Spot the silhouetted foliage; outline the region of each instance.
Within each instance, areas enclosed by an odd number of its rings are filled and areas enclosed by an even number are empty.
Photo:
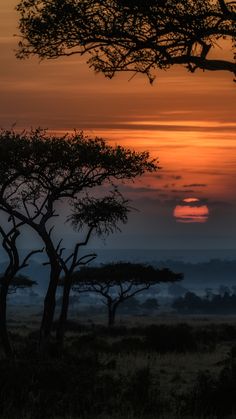
[[[234,345],[224,362],[224,367],[221,371],[218,377],[213,377],[209,371],[199,373],[191,393],[187,395],[186,399],[185,410],[192,414],[194,414],[198,417],[214,417],[218,419],[232,417],[234,417],[236,408],[236,366],[235,347]]]
[[[146,338],[146,347],[153,350],[163,353],[170,352],[187,352],[196,351],[198,347],[196,340],[192,332],[192,328],[186,324],[180,324],[175,326],[163,325],[150,327],[147,333]]]
[[[87,267],[83,268],[73,276],[73,290],[80,292],[94,292],[101,296],[108,310],[108,325],[113,327],[115,320],[116,312],[121,303],[127,300],[157,284],[162,283],[178,281],[183,279],[183,275],[179,273],[174,273],[167,269],[160,270],[152,267],[153,266],[131,263],[120,262],[118,263],[108,264],[97,267]]]
[[[13,278],[13,279],[11,282],[9,289],[8,294],[15,293],[16,293],[17,290],[21,289],[21,290],[29,288],[31,288],[35,285],[37,285],[37,282],[33,280],[31,280],[28,276],[20,274]],[[1,277],[0,280],[1,282]]]
[[[208,323],[202,324],[163,324],[144,326],[108,328],[104,326],[92,327],[87,325],[76,329],[74,324],[72,330],[77,332],[76,336],[67,339],[61,358],[51,359],[36,356],[34,347],[37,343],[37,337],[32,333],[28,336],[13,335],[14,343],[18,350],[18,360],[0,360],[0,416],[4,418],[22,419],[26,417],[30,419],[57,418],[80,418],[111,417],[153,419],[157,417],[170,418],[226,418],[235,416],[236,351],[234,345],[226,356],[225,353],[226,344],[233,344],[236,332],[235,324]],[[220,352],[213,353],[208,370],[193,371],[188,361],[198,364],[199,357],[215,349],[220,345],[225,350],[221,353],[220,362],[215,362]],[[183,371],[178,371],[178,361],[183,358],[185,353],[186,364]],[[172,373],[173,361],[177,364],[176,374]],[[158,364],[163,365],[159,370]],[[184,382],[188,376],[188,383]]]
[[[236,313],[236,295],[234,294],[230,295],[228,292],[224,292],[224,294],[207,294],[206,297],[202,298],[191,292],[187,292],[184,297],[181,297],[175,300],[172,305],[173,308],[182,313],[196,313],[223,314],[227,314]]]
[[[99,237],[107,235],[119,229],[118,223],[121,222],[126,223],[129,210],[128,201],[124,199],[120,193],[116,189],[110,196],[106,196],[102,198],[94,198],[86,197],[80,200],[77,200],[74,206],[74,212],[69,218],[74,228],[78,231],[83,230],[85,225],[89,228],[84,242],[80,242],[75,246],[74,251],[70,256],[65,259],[59,256],[61,265],[65,275],[58,285],[63,286],[63,295],[57,331],[57,337],[58,343],[61,347],[63,344],[64,336],[69,305],[69,298],[73,280],[73,273],[80,265],[86,265],[93,260],[97,256],[94,254],[88,254],[78,258],[78,253],[81,246],[85,246],[87,244],[92,233],[94,233]]]
[[[19,133],[12,131],[1,131],[0,136],[0,210],[27,225],[37,233],[44,243],[50,266],[50,280],[44,303],[44,309],[41,327],[41,347],[47,346],[52,326],[55,308],[55,295],[61,271],[72,271],[77,266],[85,261],[80,259],[79,251],[81,246],[86,245],[93,230],[101,228],[100,219],[90,225],[85,241],[78,241],[68,258],[62,259],[63,253],[62,242],[56,243],[53,237],[53,220],[59,215],[57,203],[62,202],[67,203],[71,214],[77,214],[81,210],[80,220],[84,219],[85,225],[89,223],[81,206],[81,198],[90,209],[102,202],[104,207],[113,204],[114,212],[110,220],[106,217],[106,228],[110,229],[113,221],[119,219],[125,221],[127,210],[123,199],[119,193],[120,201],[114,193],[106,202],[97,200],[93,201],[91,194],[86,196],[91,189],[105,184],[109,185],[113,181],[133,179],[147,171],[151,172],[157,169],[156,161],[150,159],[147,152],[140,153],[118,146],[112,147],[99,138],[91,139],[80,133],[59,137],[47,135],[45,131],[39,129],[34,131]],[[124,209],[122,214],[120,208]]]
[[[28,266],[30,258],[35,254],[39,252],[39,250],[35,250],[29,251],[25,257],[21,258],[18,251],[17,240],[19,238],[22,226],[24,226],[25,222],[17,222],[14,216],[10,213],[8,218],[5,222],[5,226],[4,227],[4,220],[0,226],[0,235],[2,239],[2,247],[7,257],[7,265],[0,277],[0,345],[7,357],[12,357],[14,352],[10,342],[7,326],[7,295],[16,291],[16,289],[30,287],[36,283],[25,276],[18,274],[21,270]]]
[[[236,75],[236,65],[234,59],[236,31],[236,6],[234,1],[220,0],[213,1],[191,0],[121,0],[21,0],[17,8],[20,14],[19,28],[22,38],[19,44],[18,58],[36,55],[42,59],[47,58],[51,59],[68,55],[89,53],[88,65],[96,71],[100,71],[110,78],[118,71],[140,72],[146,74],[151,82],[155,79],[155,69],[167,69],[176,64],[184,65],[191,73],[198,69],[215,71],[220,70],[228,71]],[[222,58],[211,58],[212,51],[216,49],[221,40],[229,40],[232,45],[232,58],[226,59],[222,53]]]
[[[142,368],[138,369],[128,376],[124,374],[120,375],[111,374],[110,365],[99,362],[95,353],[91,353],[86,356],[84,352],[82,358],[71,354],[64,359],[42,362],[32,359],[30,364],[23,358],[16,363],[0,362],[0,414],[21,418],[27,412],[30,418],[41,419],[48,417],[88,417],[93,414],[100,415],[104,413],[121,412],[133,411],[137,414],[140,410],[150,414],[159,411],[159,383],[153,381],[152,373],[149,368]]]

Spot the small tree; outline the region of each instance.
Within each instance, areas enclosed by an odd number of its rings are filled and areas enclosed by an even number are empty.
[[[26,275],[20,274],[13,278],[13,279],[11,282],[8,292],[8,294],[13,294],[17,292],[17,290],[21,290],[30,289],[35,285],[37,285],[37,282],[33,280],[32,280]],[[24,265],[27,266],[29,265]]]
[[[11,345],[7,328],[7,295],[16,291],[16,289],[22,288],[31,287],[36,283],[23,275],[17,275],[21,270],[28,266],[30,258],[35,254],[39,252],[39,250],[30,251],[24,258],[20,258],[20,257],[17,245],[17,239],[20,234],[20,228],[25,223],[17,223],[14,217],[12,215],[6,224],[11,226],[9,228],[0,226],[0,234],[2,238],[2,246],[5,251],[8,258],[5,270],[0,277],[0,342],[6,356],[8,357],[12,357],[14,353]]]
[[[32,55],[36,55],[43,59],[47,58],[52,59],[62,56],[89,53],[88,63],[96,72],[100,71],[110,78],[117,72],[124,71],[138,72],[146,74],[151,82],[155,79],[155,69],[165,70],[177,64],[182,65],[192,72],[198,69],[214,71],[221,70],[236,74],[235,51],[236,27],[236,1],[222,0],[93,0],[21,0],[17,8],[20,14],[19,27],[22,39],[19,45],[18,57],[22,58]],[[232,58],[227,59],[223,55],[219,59],[211,57],[211,52],[216,49],[220,40],[228,39],[232,45]]]
[[[87,197],[87,198],[76,202],[73,215],[69,218],[75,229],[79,231],[86,225],[88,229],[85,240],[82,242],[77,243],[74,252],[67,259],[60,258],[62,267],[65,275],[63,279],[60,283],[63,287],[63,296],[57,330],[57,340],[60,347],[63,345],[64,336],[70,299],[70,293],[73,281],[73,274],[77,266],[86,265],[97,257],[95,254],[88,254],[81,257],[78,257],[80,247],[84,246],[88,243],[90,236],[94,233],[99,237],[107,235],[117,230],[119,221],[123,223],[127,222],[127,215],[129,211],[128,203],[118,191],[114,191],[110,196],[106,196],[100,199]]]
[[[108,326],[110,327],[114,325],[117,308],[125,301],[146,290],[153,286],[162,282],[172,282],[181,280],[184,275],[174,273],[167,269],[160,270],[148,265],[125,263],[118,263],[102,265],[101,267],[87,267],[80,269],[80,271],[73,276],[73,290],[80,292],[94,292],[103,297],[103,303],[107,306],[108,314]]]

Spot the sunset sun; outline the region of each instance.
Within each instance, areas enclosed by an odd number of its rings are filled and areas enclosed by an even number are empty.
[[[201,201],[200,199],[191,197],[190,198],[186,198],[181,201],[174,209],[173,214],[177,222],[186,223],[204,223],[208,220],[209,214],[209,210],[206,204]]]

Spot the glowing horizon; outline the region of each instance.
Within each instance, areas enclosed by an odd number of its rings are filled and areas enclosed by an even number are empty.
[[[91,136],[103,137],[111,144],[119,144],[139,151],[148,150],[153,158],[157,158],[162,169],[151,175],[144,176],[122,189],[127,197],[133,200],[139,212],[130,215],[131,222],[123,230],[134,236],[141,229],[148,239],[154,234],[157,244],[160,236],[167,239],[174,234],[180,239],[188,230],[190,239],[199,234],[205,243],[205,237],[224,237],[225,243],[235,243],[233,238],[236,233],[236,222],[235,218],[236,198],[233,192],[236,188],[236,90],[231,75],[224,72],[207,72],[197,71],[193,74],[188,73],[184,68],[176,67],[168,71],[159,71],[155,82],[151,87],[144,76],[138,75],[128,82],[129,74],[120,74],[111,80],[105,79],[103,75],[95,75],[88,67],[84,59],[76,56],[40,62],[35,58],[20,61],[15,58],[14,51],[17,45],[17,38],[13,37],[17,30],[16,0],[2,0],[0,6],[0,50],[2,59],[0,71],[0,127],[9,129],[16,123],[15,128],[21,130],[39,126],[59,135],[72,132],[75,127]],[[207,224],[205,220],[206,214],[190,214],[198,221],[176,223],[173,217],[173,210],[181,201],[196,196],[210,211]],[[227,42],[224,46],[227,54]]]

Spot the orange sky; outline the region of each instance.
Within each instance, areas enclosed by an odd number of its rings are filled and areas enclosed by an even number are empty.
[[[201,235],[215,236],[218,225],[217,234],[224,238],[226,246],[233,246],[233,235],[236,231],[236,225],[234,220],[236,176],[236,86],[232,81],[232,75],[221,72],[188,74],[184,69],[176,68],[167,72],[159,72],[155,83],[152,87],[143,76],[135,76],[132,81],[128,81],[130,75],[122,74],[112,80],[105,79],[102,75],[95,75],[79,57],[73,57],[40,63],[36,58],[25,61],[17,61],[14,54],[18,39],[11,36],[17,32],[17,17],[14,7],[18,2],[14,0],[0,0],[0,52],[1,56],[0,77],[0,127],[9,128],[15,123],[17,129],[41,126],[57,132],[68,131],[74,128],[82,129],[92,135],[100,135],[114,142],[140,149],[148,149],[154,157],[158,155],[162,169],[158,174],[144,178],[140,181],[126,188],[127,194],[141,204],[142,215],[134,215],[126,232],[130,235],[141,218],[145,219],[148,213],[160,220],[156,225],[157,231],[162,225],[161,236],[174,234],[178,235],[186,233],[175,226],[172,214],[178,201],[189,196],[196,196],[211,207],[210,216]],[[153,227],[147,224],[142,234],[153,234]],[[160,246],[159,242],[154,239],[152,246]],[[194,230],[189,230],[191,237],[195,234]],[[226,56],[229,52],[225,46]]]

